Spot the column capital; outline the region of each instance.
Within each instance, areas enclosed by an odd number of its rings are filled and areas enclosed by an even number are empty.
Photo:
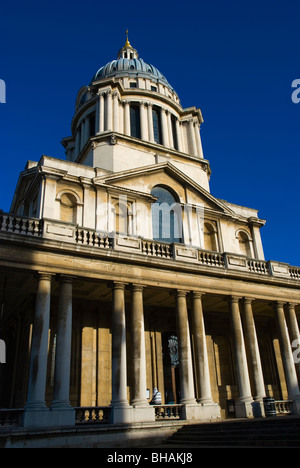
[[[133,283],[129,285],[129,288],[133,291],[143,291],[147,286],[135,283]]]
[[[197,298],[201,299],[202,297],[203,296],[207,293],[203,291],[192,291],[191,294],[192,298]]]
[[[72,283],[73,281],[76,277],[71,275],[63,274],[57,274],[57,275],[56,279],[61,282],[63,282]]]
[[[250,297],[246,296],[248,297],[243,297],[243,303],[246,304],[251,304],[255,299],[254,297]]]
[[[37,273],[36,271],[36,276],[38,279],[42,279],[51,281],[54,276],[54,274],[49,272],[38,271]]]
[[[242,298],[241,296],[229,295],[231,296],[227,296],[223,299],[230,304],[236,303],[240,303],[239,302]]]
[[[114,289],[120,289],[125,290],[125,287],[128,286],[128,283],[115,281],[112,281],[107,284],[109,288]]]

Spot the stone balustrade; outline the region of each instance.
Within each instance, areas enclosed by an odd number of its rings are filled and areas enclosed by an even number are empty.
[[[227,252],[223,253],[205,250],[183,244],[162,242],[133,236],[128,236],[98,231],[59,221],[46,219],[38,219],[16,216],[0,212],[0,233],[10,233],[16,235],[61,241],[72,244],[99,249],[99,251],[106,250],[138,255],[145,257],[181,262],[207,267],[211,267],[224,270],[225,269],[255,274],[296,280],[300,280],[300,267],[292,266],[286,263],[248,258],[243,255]]]

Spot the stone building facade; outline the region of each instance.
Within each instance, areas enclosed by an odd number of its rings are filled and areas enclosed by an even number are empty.
[[[299,338],[300,269],[284,263],[265,261],[260,231],[265,221],[259,218],[256,210],[217,199],[209,192],[210,165],[203,155],[200,133],[202,114],[196,107],[182,108],[178,95],[158,69],[142,60],[127,39],[117,58],[98,70],[90,84],[79,89],[70,135],[62,140],[66,153],[66,161],[42,155],[39,162],[29,161],[20,176],[9,213],[0,212],[0,240],[1,336],[6,346],[6,363],[0,366],[0,405],[8,414],[15,410],[21,413],[20,424],[28,428],[71,426],[87,420],[97,423],[138,423],[170,418],[197,421],[223,418],[264,416],[264,397],[275,397],[278,411],[300,414],[299,369],[295,353]],[[150,405],[154,389],[162,394],[162,405]]]

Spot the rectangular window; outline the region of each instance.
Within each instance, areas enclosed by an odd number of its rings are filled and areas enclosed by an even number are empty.
[[[155,108],[153,108],[153,125],[154,137],[154,141],[157,143],[162,144],[162,140],[161,121],[161,117],[160,110]]]
[[[140,118],[140,110],[138,105],[131,105],[130,108],[130,120],[131,132],[131,136],[138,138],[141,138]]]
[[[171,118],[172,126],[172,131],[174,147],[177,151],[178,149],[178,143],[177,134],[176,123],[176,119],[173,115]]]
[[[135,82],[130,82],[130,88],[137,88],[137,83]]]

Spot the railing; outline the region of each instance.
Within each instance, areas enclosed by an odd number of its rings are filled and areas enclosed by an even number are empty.
[[[22,419],[24,410],[22,409],[0,409],[0,427],[16,427],[21,426],[22,422]]]
[[[288,400],[279,400],[275,401],[276,414],[278,415],[283,414],[292,414],[293,410],[292,409],[292,401]]]
[[[173,257],[173,245],[168,243],[164,243],[150,240],[142,240],[142,253],[146,255],[159,257],[172,259]]]
[[[184,262],[188,265],[197,265],[205,267],[212,267],[262,275],[300,280],[300,268],[283,263],[247,258],[242,255],[227,252],[223,253],[210,251],[175,243],[169,243],[128,236],[124,237],[91,229],[78,227],[78,225],[47,219],[36,219],[11,215],[0,211],[0,232],[18,234],[45,239],[60,240],[69,243],[112,251],[117,250],[146,257],[157,258]]]
[[[111,408],[103,406],[97,407],[75,407],[76,420],[75,425],[89,424],[109,424]]]
[[[2,213],[0,216],[0,231],[10,232],[18,234],[22,234],[36,236],[41,236],[43,228],[43,220],[18,217],[8,215]]]
[[[153,405],[153,406],[155,410],[155,419],[158,420],[178,420],[182,419],[182,411],[183,405],[177,404],[167,404],[165,405]]]

